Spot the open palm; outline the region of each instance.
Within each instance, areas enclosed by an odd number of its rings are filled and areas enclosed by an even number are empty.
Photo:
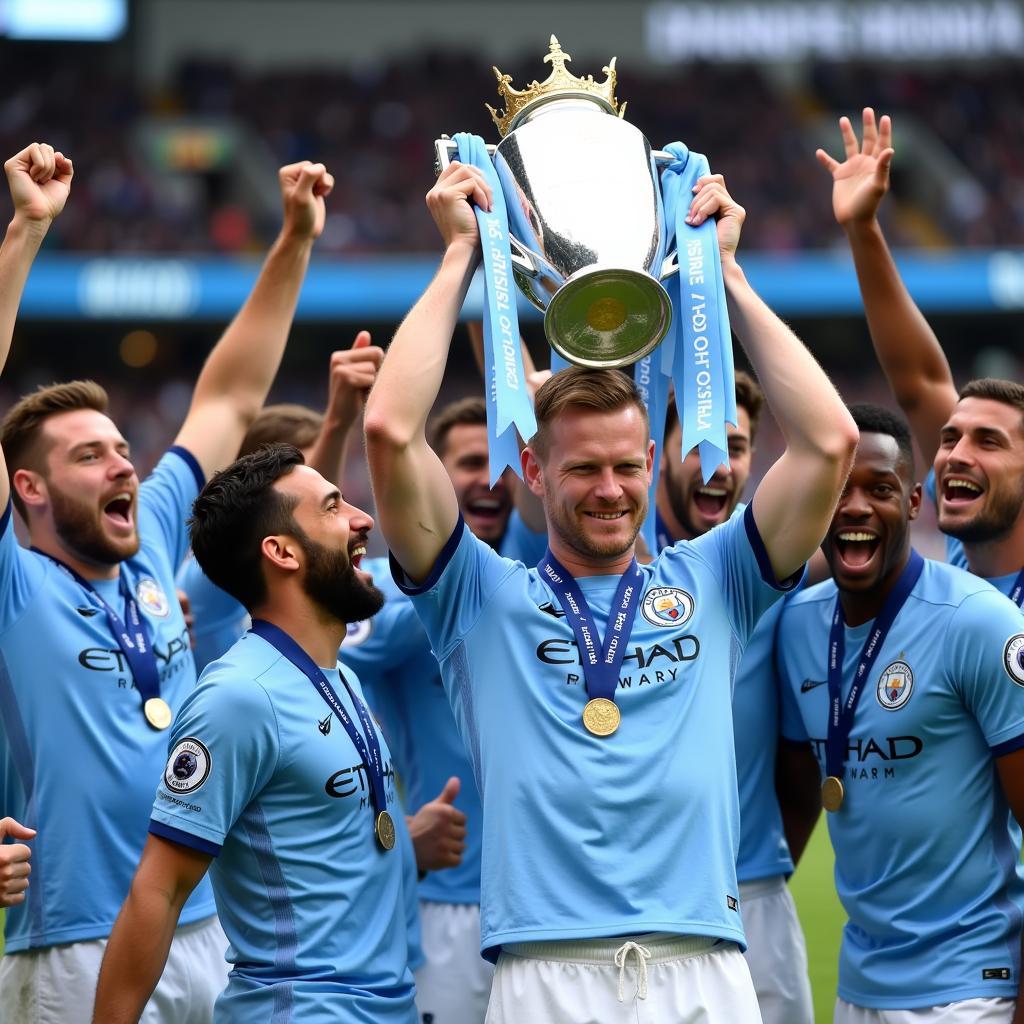
[[[865,108],[863,114],[863,140],[860,145],[848,117],[841,118],[839,124],[847,158],[841,163],[820,149],[816,151],[817,160],[831,173],[833,180],[833,209],[836,219],[841,225],[870,220],[875,217],[882,199],[888,190],[890,166],[893,157],[891,120],[886,114],[876,126],[873,108]]]

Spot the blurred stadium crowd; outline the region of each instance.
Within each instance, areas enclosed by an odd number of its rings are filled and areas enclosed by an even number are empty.
[[[79,251],[171,251],[239,253],[261,250],[276,231],[276,210],[264,209],[238,186],[238,161],[262,160],[270,167],[309,157],[326,162],[338,179],[319,253],[353,255],[436,250],[435,233],[422,203],[433,163],[432,141],[442,132],[471,131],[498,141],[482,101],[495,98],[493,72],[478,56],[423,53],[409,60],[352,70],[243,73],[226,63],[186,62],[169,84],[146,94],[126,68],[122,73],[89,53],[72,54],[43,79],[28,72],[31,54],[17,53],[0,70],[0,151],[15,152],[29,133],[74,154],[76,202],[54,227],[48,246]],[[822,65],[808,68],[798,82],[768,77],[756,68],[688,65],[666,77],[621,70],[617,95],[629,103],[629,117],[657,147],[679,139],[708,156],[752,215],[745,230],[744,247],[783,253],[840,243],[829,205],[829,190],[812,153],[818,145],[836,150],[835,114],[857,112],[866,101],[893,115],[899,139],[919,139],[911,158],[897,161],[887,233],[894,246],[1007,246],[1024,244],[1024,136],[1019,129],[1024,70],[1019,63],[963,67],[954,77],[945,66]],[[162,170],[142,141],[146,131],[172,124],[243,133],[235,155],[181,154]],[[537,75],[535,59],[505,68],[519,86]],[[922,174],[932,179],[932,191],[920,189]]]

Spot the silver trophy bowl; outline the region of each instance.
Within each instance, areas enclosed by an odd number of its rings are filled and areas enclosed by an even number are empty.
[[[589,368],[615,368],[629,365],[649,354],[666,335],[673,317],[670,297],[660,281],[678,270],[673,253],[667,260],[662,246],[664,217],[656,165],[673,159],[670,154],[652,151],[649,142],[634,125],[609,114],[590,98],[557,96],[530,109],[492,152],[508,212],[515,280],[525,296],[544,314],[544,330],[550,346],[570,363]],[[439,171],[455,156],[455,144],[445,137],[436,143]]]

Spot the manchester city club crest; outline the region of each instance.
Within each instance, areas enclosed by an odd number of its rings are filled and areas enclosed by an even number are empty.
[[[183,794],[192,793],[200,788],[208,778],[212,765],[212,759],[208,748],[196,738],[188,737],[177,743],[171,752],[165,769],[164,780],[166,786],[172,793]]]
[[[343,641],[343,647],[354,647],[365,643],[372,633],[372,621],[368,619],[359,621],[348,623],[346,629],[346,635]]]
[[[913,690],[914,676],[910,667],[905,661],[899,660],[887,666],[880,675],[876,691],[878,702],[884,709],[891,711],[901,708],[909,699]]]
[[[1004,646],[1003,657],[1004,668],[1015,684],[1024,687],[1024,633],[1010,637]]]
[[[154,617],[165,618],[169,612],[169,605],[167,597],[154,579],[146,577],[139,580],[136,586],[136,597],[140,606],[145,612]]]
[[[694,599],[686,592],[678,588],[668,587],[650,589],[645,596],[641,608],[643,616],[655,626],[674,627],[681,625],[690,619],[694,610]]]

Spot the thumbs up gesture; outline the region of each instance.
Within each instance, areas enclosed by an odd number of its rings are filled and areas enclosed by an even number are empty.
[[[0,848],[0,907],[10,907],[24,902],[29,882],[31,849],[23,843],[4,844]],[[24,840],[30,840],[36,836],[35,830],[25,827],[10,817],[0,818],[0,843],[9,838]]]
[[[457,866],[461,861],[465,846],[466,828],[466,815],[453,806],[462,785],[457,777],[451,777],[435,799],[423,805],[416,814],[407,819],[416,855],[417,866],[420,871],[433,871]]]

